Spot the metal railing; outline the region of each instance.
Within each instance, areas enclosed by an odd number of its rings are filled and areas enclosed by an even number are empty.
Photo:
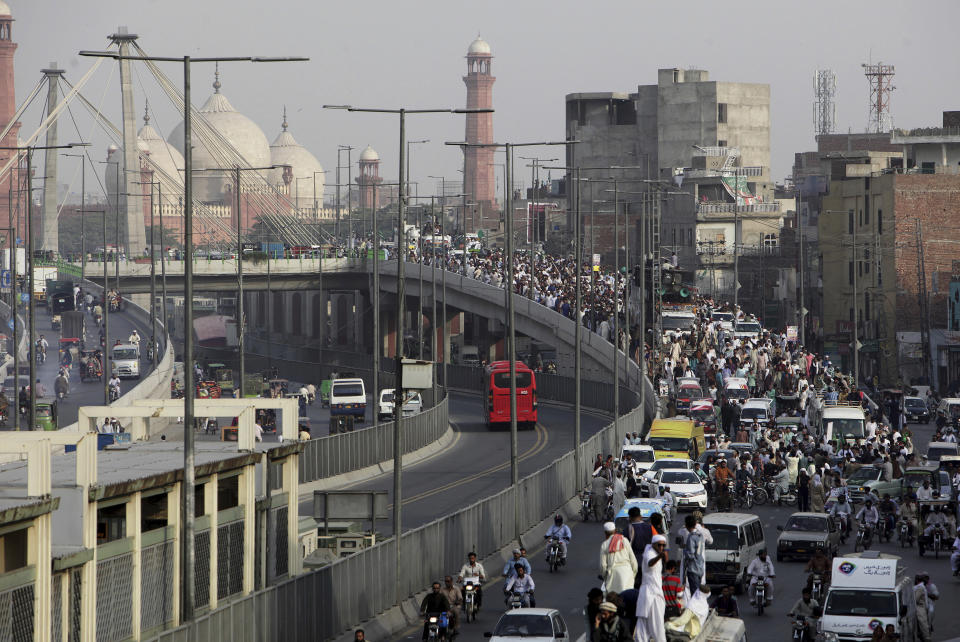
[[[299,483],[306,483],[343,474],[392,460],[393,456],[393,422],[384,422],[376,426],[315,439],[304,443],[304,451],[300,454]],[[403,420],[402,446],[403,454],[409,454],[438,440],[448,430],[448,399],[443,399],[436,406]]]
[[[401,542],[403,569],[401,595],[396,594],[396,550],[392,538],[322,568],[259,591],[198,617],[195,621],[151,638],[160,642],[189,642],[200,639],[212,642],[251,642],[267,639],[283,639],[291,642],[329,640],[362,622],[377,616],[427,586],[433,580],[460,567],[465,551],[475,550],[481,558],[491,555],[512,542],[517,528],[524,533],[573,498],[589,478],[592,453],[611,453],[617,450],[625,432],[639,432],[645,423],[644,410],[637,408],[620,418],[616,428],[612,423],[582,443],[581,471],[575,471],[573,450],[521,480],[516,488],[511,487],[454,513],[403,534]],[[519,501],[519,510],[515,510],[515,501]]]

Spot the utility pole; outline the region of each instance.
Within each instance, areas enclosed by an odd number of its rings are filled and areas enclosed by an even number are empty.
[[[917,246],[918,278],[918,291],[921,331],[921,342],[923,354],[923,376],[928,377],[927,384],[933,386],[933,376],[929,319],[929,303],[925,270],[924,246],[922,240],[922,223],[918,217],[915,221],[915,229]]]
[[[739,257],[740,233],[739,212],[740,190],[740,175],[739,168],[735,168],[734,213],[734,285],[733,283],[734,291],[733,297],[734,307],[734,317],[736,320],[738,313],[739,273]]]
[[[857,229],[859,222],[855,211],[851,211],[851,216],[853,216],[852,250],[853,262],[853,307],[854,311],[853,328],[853,341],[851,346],[853,353],[853,366],[854,386],[855,390],[858,385],[860,373],[859,370],[859,307],[858,280],[859,262],[857,248]]]
[[[804,236],[802,211],[802,203],[800,189],[795,186],[797,193],[797,227],[799,234],[798,277],[800,294],[799,309],[799,326],[798,330],[799,334],[800,344],[806,347],[805,332],[805,318],[807,311],[805,304],[805,282],[804,284],[805,271]]]

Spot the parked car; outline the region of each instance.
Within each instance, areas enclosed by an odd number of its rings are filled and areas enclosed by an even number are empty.
[[[779,533],[777,544],[777,560],[782,561],[787,558],[812,556],[816,550],[824,550],[828,556],[835,555],[838,551],[840,543],[840,530],[837,521],[832,517],[823,513],[805,512],[798,512],[791,515],[784,526],[777,526]]]
[[[384,421],[390,420],[393,416],[395,411],[394,398],[394,389],[382,389],[378,402],[378,416],[379,420]],[[419,392],[415,392],[404,404],[402,410],[403,417],[409,417],[420,413],[423,409],[423,404],[421,396]]]
[[[500,618],[493,632],[485,634],[493,642],[507,642],[521,637],[525,642],[553,642],[557,640],[570,640],[570,634],[560,612],[555,609],[543,608],[520,608],[507,611]]]

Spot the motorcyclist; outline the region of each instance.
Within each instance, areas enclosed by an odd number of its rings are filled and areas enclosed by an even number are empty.
[[[462,566],[458,575],[458,582],[462,584],[467,580],[472,580],[475,584],[475,606],[478,611],[482,603],[482,584],[486,578],[485,570],[482,564],[477,561],[477,556],[475,552],[468,553],[468,563]]]
[[[545,540],[549,540],[555,537],[559,540],[560,552],[560,563],[565,565],[567,554],[567,547],[569,542],[572,538],[572,533],[568,525],[563,523],[563,517],[557,513],[554,519],[554,525],[549,528],[545,535]]]
[[[509,604],[509,597],[512,592],[520,593],[523,604],[526,607],[535,608],[535,598],[534,596],[535,584],[532,576],[528,574],[522,564],[517,563],[514,566],[516,574],[505,583],[504,593],[507,598],[504,603]]]
[[[922,553],[926,547],[933,547],[933,537],[934,533],[938,528],[945,531],[947,523],[947,517],[941,510],[940,505],[935,505],[932,511],[926,515],[924,522],[925,526],[922,538],[918,540],[918,550]]]
[[[766,599],[767,604],[772,603],[774,585],[773,580],[775,577],[775,570],[771,560],[768,557],[766,548],[762,548],[758,553],[758,557],[751,561],[747,569],[747,574],[751,576],[749,587],[750,604],[755,606],[756,600],[756,585],[758,581],[758,577],[765,577]]]
[[[718,463],[714,476],[717,494],[717,507],[721,510],[729,510],[730,504],[729,487],[729,483],[733,478],[733,474],[728,467],[725,458],[721,458]]]
[[[813,625],[813,619],[819,616],[820,605],[816,600],[812,598],[812,590],[809,588],[802,588],[802,597],[795,603],[787,614],[788,617],[801,616],[805,618],[805,628],[808,639],[812,639],[814,630]]]
[[[889,493],[885,493],[882,499],[878,505],[878,509],[885,524],[888,533],[892,533],[896,524],[897,518],[900,512],[897,502],[892,499]]]
[[[779,467],[773,478],[774,486],[773,488],[774,500],[779,506],[781,503],[781,496],[789,491],[789,470],[785,466]]]
[[[450,604],[448,600],[441,591],[441,583],[437,581],[432,583],[431,592],[426,595],[423,599],[420,606],[420,614],[425,618],[422,636],[422,640],[427,640],[429,629],[429,616],[450,612]],[[439,627],[439,632],[441,637],[445,637],[446,631],[443,627]]]
[[[842,536],[845,540],[850,531],[850,519],[852,511],[851,505],[847,501],[846,494],[841,494],[837,496],[837,500],[831,508],[829,514],[834,517],[838,517],[841,521],[843,526]]]
[[[821,574],[822,586],[824,590],[829,583],[831,570],[831,561],[829,557],[822,548],[818,548],[807,563],[804,570],[808,575],[806,587],[812,589],[814,574]]]
[[[137,330],[134,329],[128,338],[128,343],[135,344],[139,349],[139,343],[140,345],[141,338]]]
[[[521,555],[520,549],[513,549],[512,553],[513,557],[512,559],[507,561],[503,568],[502,575],[506,581],[517,575],[516,574],[516,565],[522,565],[529,575],[531,568],[528,560]]]
[[[450,575],[444,576],[444,585],[441,589],[441,593],[446,597],[451,607],[448,613],[448,629],[449,633],[448,638],[452,640],[459,634],[459,613],[460,609],[463,605],[463,598],[461,590],[453,584],[453,579]]]
[[[118,399],[120,395],[120,380],[118,376],[114,373],[110,378],[108,383],[109,387],[116,396]]]
[[[69,393],[69,382],[65,375],[61,372],[55,380],[54,389],[55,393],[58,397],[62,396],[66,397]]]
[[[869,542],[878,525],[880,517],[879,512],[873,504],[873,500],[867,499],[864,504],[858,512],[856,516],[857,520],[866,527],[865,540]]]

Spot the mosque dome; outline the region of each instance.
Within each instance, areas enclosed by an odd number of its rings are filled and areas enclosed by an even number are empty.
[[[288,194],[299,199],[298,208],[313,208],[315,183],[317,200],[322,201],[325,183],[322,165],[312,153],[297,142],[289,130],[285,112],[282,130],[270,146],[271,159],[269,164],[276,165],[290,166],[289,174],[292,178]],[[283,177],[286,168],[279,167],[268,172],[268,179],[271,184],[282,189],[285,185]]]
[[[379,154],[369,145],[363,150],[360,156],[360,161],[369,162],[375,162],[380,160]]]
[[[0,0],[0,17],[11,16],[12,14],[11,10],[8,4],[2,0]]]
[[[488,43],[479,36],[470,44],[468,51],[468,55],[491,55],[491,49]]]
[[[231,145],[247,164],[253,167],[269,165],[271,156],[269,142],[261,129],[250,119],[237,111],[220,91],[219,73],[214,84],[214,93],[198,111],[210,126]],[[235,163],[231,153],[221,150],[211,150],[196,136],[192,159],[194,169],[231,169]],[[198,176],[194,178],[198,199],[205,201],[221,201],[234,180],[228,176],[213,175],[202,178]],[[184,126],[182,120],[166,139],[183,155]],[[195,125],[194,134],[199,130]]]
[[[181,153],[172,145],[164,140],[150,124],[149,114],[145,113],[143,126],[138,133],[138,143],[142,156],[148,157],[155,170],[155,180],[160,180],[164,185],[178,188],[182,187],[182,170],[184,166],[184,159]]]

